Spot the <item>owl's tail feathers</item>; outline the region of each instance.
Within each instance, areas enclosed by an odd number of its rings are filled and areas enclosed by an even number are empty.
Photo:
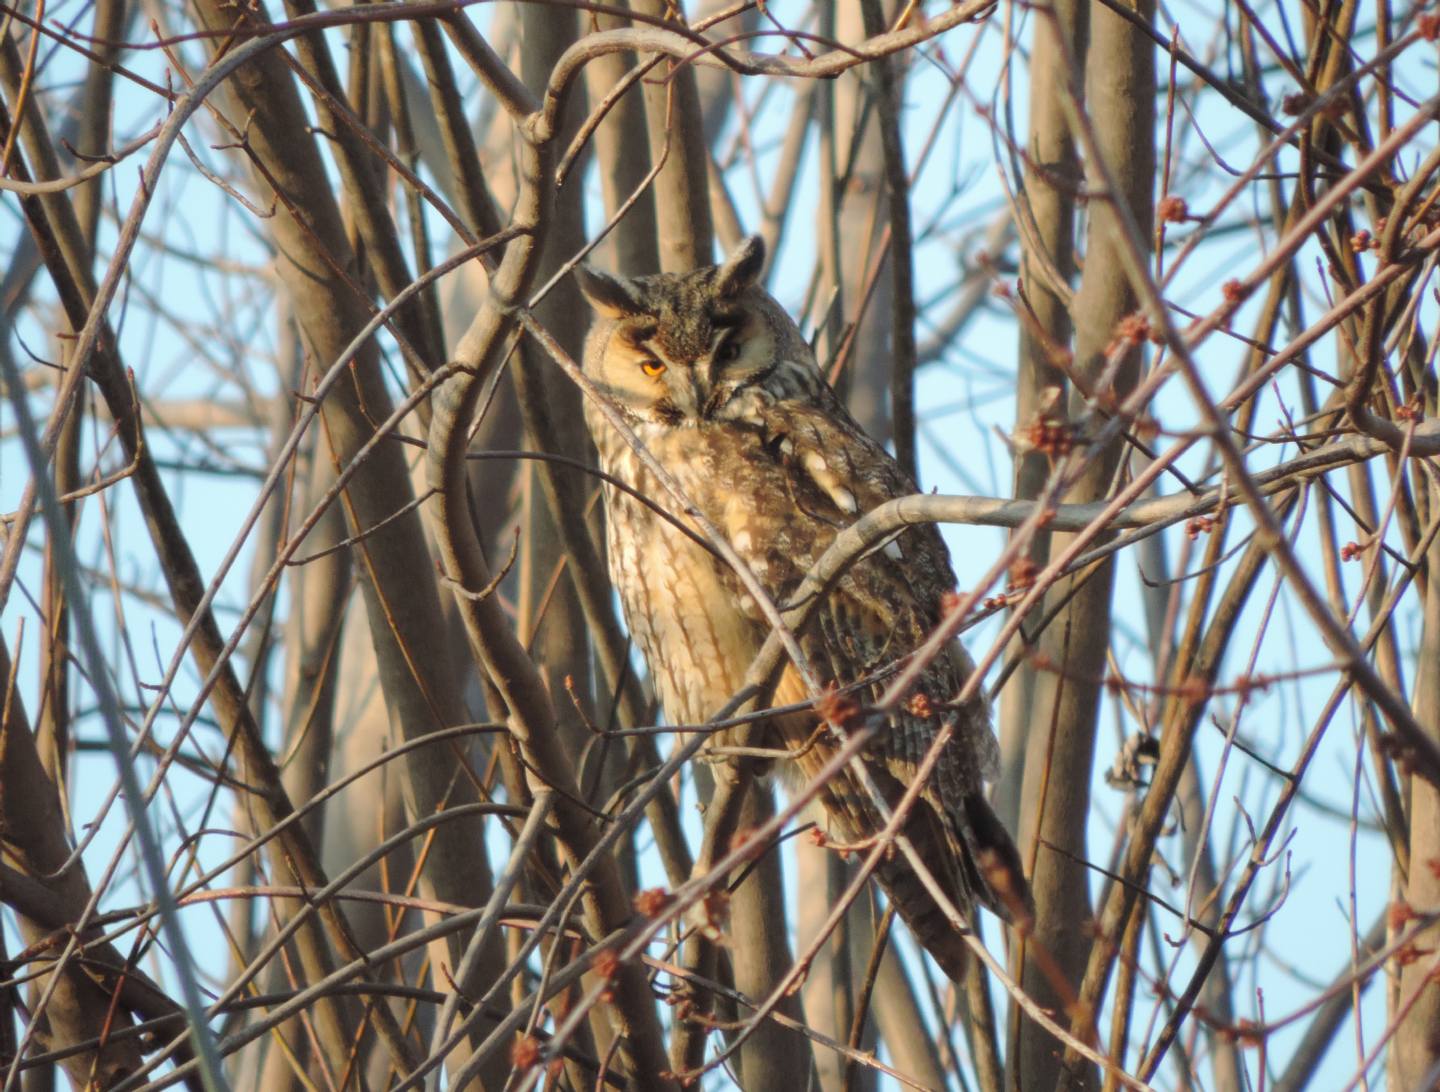
[[[977,793],[942,808],[922,797],[905,825],[905,834],[950,901],[963,915],[972,916],[977,901],[1007,922],[1024,930],[1033,916],[1033,902],[1019,852],[1003,825],[982,795]],[[953,982],[961,983],[969,955],[965,936],[954,927],[902,853],[887,854],[878,867],[878,877],[897,913]]]
[[[946,898],[960,913],[971,932],[976,903],[984,904],[1003,919],[1023,929],[1034,910],[1019,851],[981,793],[942,802],[927,792],[915,801],[902,830]],[[969,954],[965,935],[943,911],[905,854],[892,849],[881,856],[874,873],[900,918],[953,982],[963,982]],[[883,824],[868,795],[846,774],[823,785],[820,798],[838,835],[855,843],[877,832]],[[893,809],[903,796],[904,786],[877,765],[870,771],[879,789]]]
[[[889,852],[882,856],[876,870],[876,876],[897,914],[949,978],[958,984],[963,982],[969,955],[966,939],[941,909],[912,865],[900,852]],[[956,850],[954,834],[933,808],[923,799],[918,801],[904,827],[904,834],[952,904],[969,919],[974,913],[973,867]]]
[[[1034,916],[1034,904],[1020,854],[1008,832],[983,795],[977,792],[965,797],[957,808],[952,805],[949,809],[952,825],[958,827],[962,843],[960,857],[974,873],[973,889],[985,905],[1005,921],[1023,930],[1027,929]]]

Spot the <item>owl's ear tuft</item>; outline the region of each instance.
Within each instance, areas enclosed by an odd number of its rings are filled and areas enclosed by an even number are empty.
[[[714,284],[715,291],[722,297],[734,297],[757,281],[763,269],[766,256],[766,248],[763,238],[757,234],[745,238],[717,269]]]
[[[592,308],[604,318],[621,319],[642,314],[644,310],[633,283],[627,279],[602,272],[582,263],[574,271],[579,288]]]

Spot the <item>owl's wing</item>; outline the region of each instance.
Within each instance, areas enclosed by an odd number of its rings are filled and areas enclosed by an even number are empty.
[[[890,455],[856,426],[837,404],[796,403],[775,405],[756,431],[736,441],[748,445],[742,458],[727,460],[726,466],[744,467],[744,479],[713,483],[709,507],[721,517],[716,521],[777,602],[784,605],[837,535],[874,506],[916,491]],[[914,809],[904,831],[961,907],[979,898],[1007,918],[1028,899],[1019,854],[984,799],[984,782],[998,771],[998,749],[983,696],[956,701],[974,666],[957,641],[922,671],[914,689],[867,752],[873,785],[893,808],[944,724],[953,730],[925,791],[926,807]],[[822,682],[861,687],[860,701],[874,701],[940,623],[944,597],[956,584],[946,548],[934,525],[913,526],[852,564],[797,635],[807,660]],[[848,769],[821,788],[826,810],[853,839],[875,834],[883,819]],[[953,951],[955,940],[931,901],[906,895],[906,868],[898,864],[881,877],[903,915],[932,951]],[[816,749],[797,758],[798,771],[809,781],[818,772],[827,752]],[[782,703],[804,695],[793,670],[787,672],[776,698]],[[747,601],[758,626],[765,624],[756,604]]]
[[[957,585],[947,549],[934,524],[911,526],[855,563],[842,578],[821,615],[827,646],[841,649],[855,676],[904,662],[942,622],[945,598]],[[853,423],[836,400],[832,407],[799,406],[787,413],[794,489],[809,494],[818,516],[844,527],[885,502],[918,491],[891,455]],[[957,718],[953,739],[940,763],[935,784],[941,793],[977,791],[998,773],[999,756],[984,698],[978,695],[959,706],[955,701],[973,670],[973,662],[957,640],[926,669],[911,696],[895,719],[886,744],[899,764],[918,764],[944,719]],[[877,698],[889,680],[881,678],[871,689]]]
[[[724,465],[743,468],[744,480],[710,478],[704,507],[779,604],[784,605],[839,532],[885,501],[917,491],[890,455],[860,429],[827,390],[820,401],[776,403],[748,430],[726,430],[727,440],[743,446]],[[944,597],[956,585],[947,550],[936,527],[927,524],[910,527],[851,565],[798,636],[804,653],[822,682],[850,686],[869,678],[864,697],[877,698],[893,674],[941,623]],[[945,719],[956,719],[955,733],[938,766],[933,784],[940,794],[963,795],[978,791],[998,773],[998,751],[983,696],[958,705],[955,701],[974,666],[957,641],[928,667],[876,748],[895,763],[897,776],[918,765]],[[763,615],[730,572],[724,576],[758,625],[766,625]]]

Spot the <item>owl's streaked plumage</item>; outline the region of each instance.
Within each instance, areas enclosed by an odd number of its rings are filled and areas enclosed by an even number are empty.
[[[623,279],[582,269],[580,283],[597,315],[586,344],[585,369],[646,446],[753,571],[774,602],[784,604],[837,534],[881,502],[917,491],[890,455],[860,429],[824,380],[802,335],[787,313],[757,282],[765,258],[762,241],[751,237],[724,263],[686,273]],[[761,611],[727,563],[630,495],[606,486],[610,568],[631,633],[646,658],[667,716],[675,723],[696,725],[714,714],[740,687],[769,630]],[[983,699],[954,703],[973,665],[958,642],[923,673],[911,698],[866,748],[865,767],[890,806],[897,803],[945,718],[956,718],[956,729],[904,830],[954,902],[967,913],[978,898],[1003,916],[1028,899],[1017,851],[983,796],[985,779],[995,777],[998,753]],[[946,547],[933,525],[908,529],[849,568],[797,637],[816,676],[844,687],[874,677],[860,700],[879,695],[889,668],[906,658],[940,622],[943,596],[956,585]],[[900,854],[883,861],[877,873],[897,911],[953,979],[963,969],[966,949]],[[861,780],[848,768],[819,794],[836,839],[855,844],[879,832],[883,820]],[[604,470],[668,509],[675,507],[629,446],[591,405],[586,412]],[[774,718],[766,744],[796,750],[786,775],[808,782],[833,753],[834,739],[822,733],[810,747],[819,719],[811,713]],[[777,706],[806,698],[796,671],[788,669],[775,696]]]

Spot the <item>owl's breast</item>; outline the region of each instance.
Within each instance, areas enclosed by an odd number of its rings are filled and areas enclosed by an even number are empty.
[[[699,724],[712,716],[743,686],[745,671],[763,643],[763,633],[752,618],[753,607],[734,592],[720,560],[675,523],[696,530],[675,501],[628,451],[617,452],[605,469],[674,517],[673,523],[633,496],[607,486],[608,541],[611,576],[621,600],[627,626],[648,664],[659,697],[669,719],[676,724]],[[650,452],[679,479],[683,489],[713,523],[718,513],[711,511],[715,492],[705,486],[705,479],[716,473],[719,454],[701,441],[695,429],[676,429],[645,439]]]

